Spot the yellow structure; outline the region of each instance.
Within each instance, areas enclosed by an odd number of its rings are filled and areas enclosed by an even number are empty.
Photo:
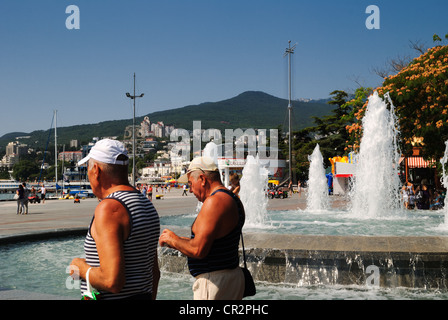
[[[347,156],[342,157],[338,156],[331,158],[329,158],[332,168],[332,174],[335,175],[335,164],[336,162],[349,163],[349,160]]]

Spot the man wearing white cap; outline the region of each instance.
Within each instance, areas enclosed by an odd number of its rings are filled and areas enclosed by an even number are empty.
[[[159,240],[160,246],[168,246],[178,250],[187,256],[190,273],[196,278],[193,288],[194,300],[239,300],[243,298],[244,288],[244,275],[239,265],[238,249],[241,230],[244,224],[245,216],[243,205],[237,196],[225,188],[221,181],[220,174],[216,165],[212,159],[207,157],[200,157],[193,159],[186,174],[178,179],[182,183],[189,182],[190,190],[203,204],[191,228],[191,238],[180,237],[168,229],[163,230]]]
[[[105,139],[97,142],[88,155],[77,164],[80,165],[88,162],[88,176],[93,193],[99,198],[100,202],[96,208],[84,244],[86,259],[76,258],[70,263],[71,270],[81,277],[81,290],[85,295],[89,295],[87,282],[98,291],[100,299],[155,299],[160,274],[157,259],[157,243],[160,232],[160,224],[158,214],[151,202],[137,190],[128,183],[128,161],[127,150],[121,142],[115,140]]]

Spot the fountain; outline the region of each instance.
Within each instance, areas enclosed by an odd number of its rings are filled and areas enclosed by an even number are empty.
[[[248,154],[240,182],[241,189],[239,194],[242,202],[245,208],[246,218],[245,226],[248,227],[257,228],[265,226],[268,198],[266,197],[266,193],[268,181],[268,170],[260,164],[259,156],[254,157]]]
[[[306,210],[291,210],[280,212],[267,211],[259,198],[240,195],[246,207],[247,221],[245,238],[248,263],[256,280],[302,286],[319,284],[330,285],[354,285],[384,287],[399,287],[447,289],[448,257],[448,243],[445,229],[436,228],[442,218],[438,212],[423,213],[403,210],[400,205],[399,196],[398,164],[399,154],[397,143],[398,132],[393,105],[387,97],[385,103],[375,92],[370,98],[363,124],[364,132],[357,161],[356,178],[351,195],[351,206],[345,210],[337,210],[327,207],[327,189],[320,151],[318,145],[310,158],[310,176]],[[258,194],[263,194],[263,189],[255,159],[251,158],[243,171],[242,186],[253,186],[246,190],[255,190],[254,185],[259,184]],[[320,210],[318,215],[312,213],[315,209]]]
[[[440,212],[421,212],[402,209],[400,204],[398,170],[399,153],[397,145],[398,128],[393,105],[388,97],[383,101],[376,92],[370,98],[363,122],[364,131],[360,147],[350,205],[344,210],[326,207],[327,192],[315,190],[324,176],[320,151],[318,145],[310,159],[310,177],[306,210],[289,210],[278,212],[264,210],[264,204],[253,210],[260,204],[260,200],[241,195],[244,200],[248,223],[245,227],[246,254],[249,266],[256,280],[274,283],[293,284],[298,286],[321,285],[353,285],[394,288],[401,287],[448,290],[448,242],[445,229],[436,228],[442,218]],[[251,158],[243,172],[242,185],[260,184],[258,193],[262,195],[260,176]],[[322,204],[314,206],[314,201],[323,200]],[[321,211],[317,215],[311,211],[317,208]],[[256,212],[256,218],[252,216],[252,211]]]
[[[322,154],[321,155],[319,144],[317,144],[311,156],[309,156],[310,165],[309,172],[308,188],[307,197],[307,211],[320,211],[329,209],[330,205],[330,200],[328,190],[327,179],[325,175],[325,171]]]
[[[218,162],[218,146],[213,142],[208,142],[204,148],[202,152],[202,155],[210,158],[212,158],[216,165]]]
[[[79,288],[69,277],[67,266],[74,256],[83,254],[84,235],[52,239],[48,239],[41,242],[29,241],[1,245],[0,256],[0,261],[14,261],[15,263],[6,263],[0,270],[0,277],[2,281],[0,287],[0,298],[11,299],[11,295],[7,295],[10,288],[14,292],[19,292],[21,299],[33,296],[43,299],[68,299],[79,300],[80,296]],[[248,299],[277,300],[292,300],[315,299],[335,300],[348,299],[444,299],[448,298],[448,292],[415,290],[391,290],[387,288],[374,290],[370,287],[338,286],[330,285],[308,286],[304,285],[263,283],[258,282],[257,287],[257,295]],[[188,273],[178,273],[168,272],[166,264],[162,269],[162,275],[159,283],[158,300],[192,300],[191,287],[194,279]],[[289,279],[293,278],[293,269],[287,271]],[[34,276],[38,270],[39,276]],[[28,293],[25,297],[24,292]]]
[[[394,112],[394,107],[388,95],[386,97],[387,103],[380,98],[376,92],[370,97],[365,115],[362,121],[363,133],[358,156],[356,158],[357,163],[355,174],[355,180],[351,197],[352,199],[352,213],[358,217],[373,218],[390,215],[395,210],[401,208],[399,194],[400,183],[398,174],[399,170],[399,162],[400,154],[397,143],[398,128],[397,119]],[[389,103],[390,109],[386,108]]]

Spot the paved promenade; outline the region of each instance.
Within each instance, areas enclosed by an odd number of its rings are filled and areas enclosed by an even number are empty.
[[[0,202],[0,242],[4,242],[12,237],[25,236],[36,234],[51,232],[60,232],[68,230],[86,230],[89,225],[95,209],[98,203],[97,198],[83,200],[79,203],[76,203],[72,200],[46,200],[45,203],[35,204],[29,204],[29,215],[17,215],[17,205],[16,201],[6,201]],[[182,190],[176,189],[164,195],[164,199],[160,200],[153,199],[153,203],[161,216],[166,215],[172,215],[193,212],[197,205],[197,200],[191,193],[187,196],[182,196]]]
[[[78,204],[70,200],[46,200],[45,204],[29,204],[29,215],[17,215],[17,205],[16,201],[6,201],[0,202],[0,243],[9,241],[15,238],[20,237],[52,232],[60,232],[72,230],[86,230],[90,222],[96,207],[98,203],[98,199],[85,199]],[[160,216],[177,215],[195,212],[198,202],[195,196],[189,192],[187,196],[182,196],[182,189],[172,189],[171,191],[164,194],[161,200],[155,199],[155,192],[153,202]],[[302,208],[306,205],[304,194],[300,197],[296,194],[292,198],[284,199],[273,199],[269,201],[268,209],[273,210],[282,210]]]

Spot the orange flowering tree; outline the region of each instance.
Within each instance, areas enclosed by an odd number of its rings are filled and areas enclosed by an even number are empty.
[[[367,105],[367,98],[372,92],[372,88],[367,88],[361,87],[356,89],[354,98],[346,103],[343,107],[348,108],[351,110],[350,114],[346,116],[347,120],[353,123],[346,126],[349,136],[349,140],[346,141],[346,146],[344,150],[346,154],[352,151],[358,152],[359,147],[362,134],[362,119],[365,113]]]
[[[448,46],[436,46],[412,61],[407,67],[402,69],[398,74],[387,77],[382,86],[376,89],[379,95],[383,96],[388,92],[395,107],[399,122],[401,134],[401,145],[403,153],[407,153],[412,149],[411,142],[416,137],[423,138],[422,148],[424,157],[429,158],[433,157],[437,159],[443,156],[445,146],[444,142],[448,139]],[[359,145],[359,139],[361,135],[361,120],[367,106],[367,101],[362,106],[354,111],[355,122],[347,127],[352,139],[350,147],[354,151]]]

